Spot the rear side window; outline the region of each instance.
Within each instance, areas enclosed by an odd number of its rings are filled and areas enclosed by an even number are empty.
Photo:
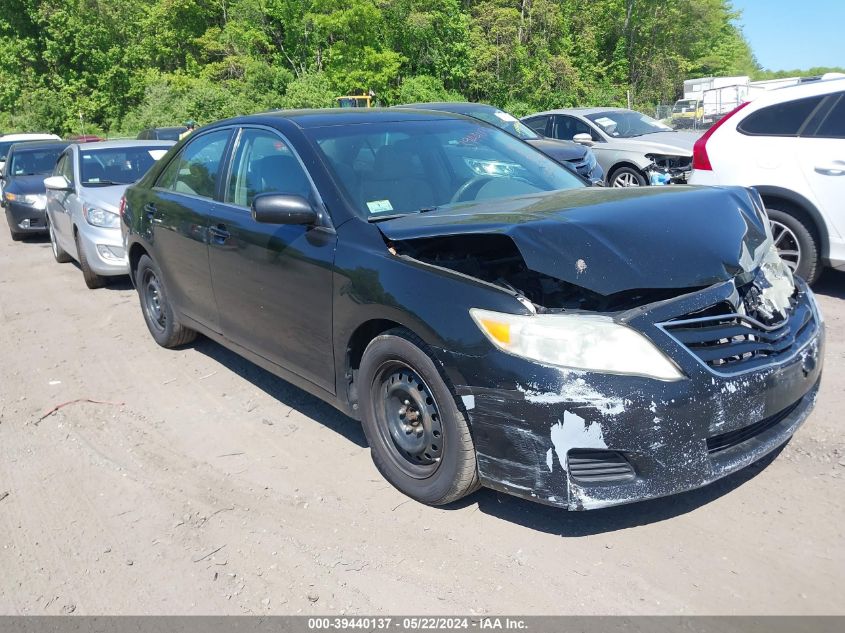
[[[825,119],[816,131],[812,136],[819,138],[845,138],[845,92],[839,96],[838,101],[830,111]]]
[[[213,199],[217,190],[217,186],[222,175],[222,160],[229,140],[230,130],[226,129],[203,134],[186,145],[177,157],[172,160],[158,178],[155,186],[177,192],[206,198]]]
[[[751,114],[740,123],[737,129],[742,133],[749,135],[778,136],[797,136],[802,127],[824,98],[824,96],[817,96],[774,105],[763,108]]]

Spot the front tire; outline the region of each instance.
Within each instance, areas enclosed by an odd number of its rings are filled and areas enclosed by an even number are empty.
[[[47,222],[49,236],[51,244],[51,248],[55,261],[61,264],[70,262],[72,258],[58,243],[52,223],[48,219]]]
[[[149,331],[158,344],[166,348],[176,348],[191,342],[196,338],[196,332],[181,325],[178,321],[167,296],[160,271],[158,267],[149,256],[143,255],[139,260],[136,273],[136,285],[139,295],[142,312]]]
[[[74,235],[77,251],[79,264],[83,274],[84,281],[89,289],[97,289],[103,287],[106,283],[106,279],[103,277],[94,273],[89,264],[78,233]]]
[[[647,184],[646,178],[636,169],[629,167],[618,167],[613,173],[609,183],[610,187],[641,187]]]
[[[434,363],[427,344],[405,329],[394,329],[375,338],[368,346],[363,355],[359,373],[363,426],[375,465],[385,478],[401,492],[423,503],[436,506],[448,504],[476,490],[479,486],[475,449],[464,414],[458,409],[454,395]]]
[[[815,282],[821,273],[822,268],[819,256],[819,248],[811,228],[797,216],[786,210],[768,206],[766,208],[769,217],[774,243],[779,255],[795,274],[801,277],[809,284]]]

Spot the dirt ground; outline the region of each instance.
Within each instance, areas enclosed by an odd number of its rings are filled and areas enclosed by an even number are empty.
[[[829,331],[825,373],[816,411],[791,442],[774,457],[702,490],[667,499],[586,513],[569,513],[483,490],[449,509],[433,509],[409,500],[390,487],[375,470],[358,423],[206,339],[178,352],[159,348],[148,334],[128,280],[94,292],[86,289],[77,266],[55,264],[47,240],[12,243],[3,226],[0,250],[0,612],[4,614],[410,614],[845,614],[842,588],[845,577],[845,441],[843,373],[845,366],[845,274],[827,272],[817,288]],[[101,400],[72,404],[38,421],[57,404],[76,399]]]

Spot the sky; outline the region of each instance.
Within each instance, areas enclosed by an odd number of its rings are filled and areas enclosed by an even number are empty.
[[[845,67],[845,0],[733,0],[732,5],[743,12],[741,23],[746,37],[761,66],[771,70],[805,69],[818,66],[834,66]]]

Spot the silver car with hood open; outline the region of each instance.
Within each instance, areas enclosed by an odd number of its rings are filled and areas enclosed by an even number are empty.
[[[522,122],[538,133],[550,138],[579,142],[591,148],[604,172],[608,186],[622,187],[684,183],[691,170],[692,150],[698,134],[676,131],[667,125],[639,112],[621,108],[598,108],[561,109],[538,113],[523,118]]]
[[[70,145],[61,155],[51,176],[44,180],[47,191],[47,222],[53,253],[57,262],[64,263],[74,259],[79,263],[86,285],[91,289],[103,286],[108,277],[128,274],[128,265],[120,229],[119,204],[127,186],[138,180],[173,145],[174,141],[148,141],[127,140]]]

